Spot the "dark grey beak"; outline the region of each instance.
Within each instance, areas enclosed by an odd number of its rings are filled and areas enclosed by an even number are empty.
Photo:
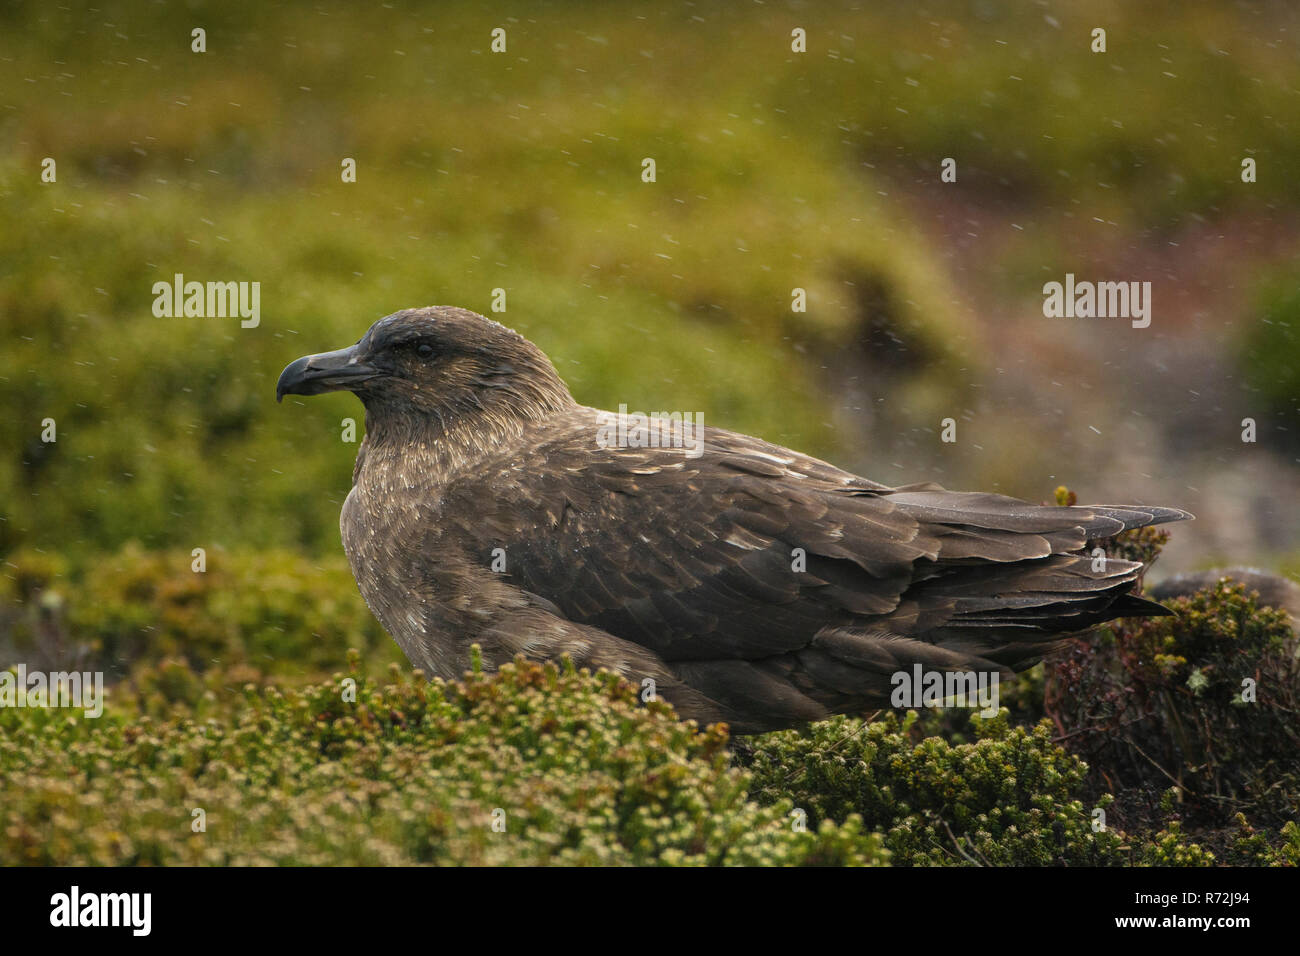
[[[287,394],[314,395],[341,389],[350,389],[362,382],[381,374],[379,370],[359,359],[359,347],[354,345],[348,348],[303,357],[289,364],[282,372],[277,383],[277,403]]]

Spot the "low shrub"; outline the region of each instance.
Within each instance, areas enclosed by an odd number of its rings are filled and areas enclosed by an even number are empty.
[[[788,802],[761,806],[747,799],[748,776],[730,765],[726,731],[680,722],[665,703],[640,706],[635,688],[618,677],[520,661],[491,676],[471,674],[461,683],[425,682],[420,674],[379,686],[354,672],[297,690],[269,687],[182,694],[155,716],[130,712],[134,700],[118,701],[112,713],[94,721],[60,711],[0,709],[0,864],[63,865],[172,864],[295,865],[479,864],[848,865],[883,863],[888,857],[876,836],[862,832],[856,818],[801,830]],[[178,661],[141,682],[157,688],[189,668]]]
[[[1081,638],[1049,665],[1047,707],[1068,747],[1095,768],[1092,789],[1113,791],[1133,813],[1151,805],[1150,795],[1174,786],[1186,814],[1206,826],[1228,826],[1241,811],[1261,824],[1280,825],[1295,817],[1300,800],[1300,727],[1294,717],[1300,709],[1300,646],[1284,611],[1258,606],[1257,597],[1241,584],[1225,579],[1215,588],[1167,602],[1174,616],[1116,621]]]
[[[131,543],[115,553],[99,557],[80,570],[55,556],[31,550],[18,551],[0,563],[0,667],[22,660],[33,666],[102,670],[110,677],[125,677],[140,661],[154,664],[165,659],[183,658],[198,672],[215,665],[246,670],[252,680],[257,674],[316,678],[346,665],[348,648],[361,647],[371,675],[382,675],[388,664],[405,659],[365,606],[344,557],[314,559],[289,551],[211,552],[204,556],[204,570],[197,572],[190,552],[149,551]]]
[[[999,716],[986,720],[950,710],[830,720],[801,729],[730,742],[725,730],[678,722],[667,703],[640,706],[635,690],[614,676],[522,663],[457,683],[425,682],[368,615],[342,559],[322,562],[283,552],[208,555],[206,571],[195,572],[188,553],[150,552],[131,546],[82,568],[52,554],[22,550],[4,562],[0,585],[0,665],[107,671],[108,710],[95,720],[78,711],[0,707],[0,864],[476,863],[1038,865],[1300,865],[1296,788],[1295,641],[1284,619],[1229,582],[1173,604],[1181,616],[1118,623],[1079,640],[1066,657],[1029,672],[1007,689]],[[1150,560],[1160,542],[1147,534],[1114,545]],[[1242,674],[1257,681],[1257,703],[1238,702]],[[191,831],[195,809],[204,810],[206,830]]]
[[[1049,721],[1031,728],[1011,726],[1005,708],[996,718],[971,717],[975,742],[953,745],[937,736],[916,740],[917,714],[889,715],[873,724],[842,716],[801,730],[765,735],[748,759],[759,800],[785,798],[806,809],[812,823],[860,815],[866,827],[880,831],[895,865],[1046,865],[1209,864],[1214,856],[1185,841],[1175,826],[1143,845],[1104,823],[1112,799],[1103,796],[1094,804],[1082,800],[1087,766],[1052,741]]]

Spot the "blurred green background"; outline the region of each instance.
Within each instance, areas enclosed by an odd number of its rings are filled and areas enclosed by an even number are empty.
[[[341,441],[342,419],[363,417],[349,394],[274,404],[275,377],[292,358],[354,342],[375,319],[404,307],[450,303],[489,313],[494,288],[507,290],[505,321],[546,349],[580,401],[596,406],[703,411],[706,422],[757,434],[891,483],[927,480],[1044,500],[1064,481],[1086,501],[1158,501],[1198,513],[1165,552],[1165,571],[1235,560],[1297,571],[1300,357],[1300,65],[1297,8],[1284,4],[983,2],[907,4],[540,3],[340,4],[6,4],[0,11],[0,559],[12,602],[47,593],[44,609],[0,615],[0,627],[38,633],[69,593],[156,596],[149,568],[186,575],[191,548],[206,548],[212,570],[235,577],[165,598],[200,619],[222,586],[255,590],[236,629],[252,657],[295,656],[247,630],[331,627],[329,609],[295,610],[277,571],[336,595],[350,588],[336,529],[357,446]],[[1041,286],[1070,272],[1087,279],[1152,281],[1153,324],[1043,318]],[[154,317],[152,284],[178,273],[192,280],[261,282],[261,325],[244,330],[237,319]],[[161,623],[136,609],[85,627],[190,634],[195,621]],[[1258,421],[1258,442],[1241,442],[1242,418]],[[793,28],[807,30],[807,53],[791,52]],[[958,422],[957,443],[939,441],[946,417]],[[357,182],[340,181],[343,158],[357,160]],[[1241,182],[1245,157],[1258,161],[1258,182]],[[1095,26],[1107,30],[1107,52],[1090,51]],[[945,157],[957,160],[957,182],[940,182]],[[807,312],[791,311],[792,289],[807,290]],[[57,161],[57,182],[41,182],[43,158]],[[191,52],[193,28],[206,30],[206,53]],[[495,27],[506,29],[506,52],[490,51]],[[43,419],[57,422],[57,442],[41,441]],[[656,160],[656,182],[641,181],[643,158]]]

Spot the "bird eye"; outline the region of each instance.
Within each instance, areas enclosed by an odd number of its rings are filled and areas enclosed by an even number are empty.
[[[420,343],[416,349],[417,354],[422,358],[430,358],[434,353],[434,348],[430,345],[426,343]]]

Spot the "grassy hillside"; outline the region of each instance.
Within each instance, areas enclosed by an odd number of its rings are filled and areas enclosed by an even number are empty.
[[[1010,5],[939,4],[926,14],[895,7],[733,10],[724,4],[634,12],[566,4],[487,11],[471,3],[358,11],[350,6],[104,5],[95,13],[16,3],[3,11],[3,108],[0,112],[0,398],[0,554],[22,544],[79,552],[121,545],[336,547],[334,520],[355,449],[339,440],[342,419],[360,414],[346,395],[273,408],[273,379],[292,357],[354,341],[373,319],[406,306],[452,302],[487,312],[494,288],[506,290],[506,320],[548,350],[580,399],[594,405],[699,410],[710,420],[834,458],[869,439],[843,430],[844,406],[865,401],[893,427],[933,429],[939,416],[968,405],[992,370],[979,320],[899,198],[899,187],[937,195],[939,160],[957,155],[962,195],[993,195],[1043,214],[1026,218],[1024,243],[1044,251],[1076,215],[1162,230],[1231,208],[1296,206],[1300,144],[1293,128],[1300,66],[1274,38],[1291,20],[1276,8],[1243,25],[1213,4],[1179,4],[1176,19],[1156,7],[1100,6],[1088,15]],[[262,322],[255,330],[226,319],[154,318],[152,285],[179,272],[191,279],[261,282]],[[989,269],[1011,288],[1036,290],[1041,266],[1017,262],[1023,247]],[[1245,154],[1259,157],[1260,182],[1242,189],[1238,165]],[[1087,52],[1092,21],[1108,25],[1110,53]],[[790,30],[807,29],[808,53],[791,53]],[[490,53],[491,29],[507,29],[507,52]],[[191,29],[206,29],[207,53],[191,53]],[[792,289],[807,290],[808,312],[791,312]],[[57,183],[40,182],[43,158],[56,160]],[[58,443],[40,441],[44,418],[58,423]],[[357,160],[357,182],[340,181],[344,157]],[[656,183],[641,181],[643,158],[656,160]]]

